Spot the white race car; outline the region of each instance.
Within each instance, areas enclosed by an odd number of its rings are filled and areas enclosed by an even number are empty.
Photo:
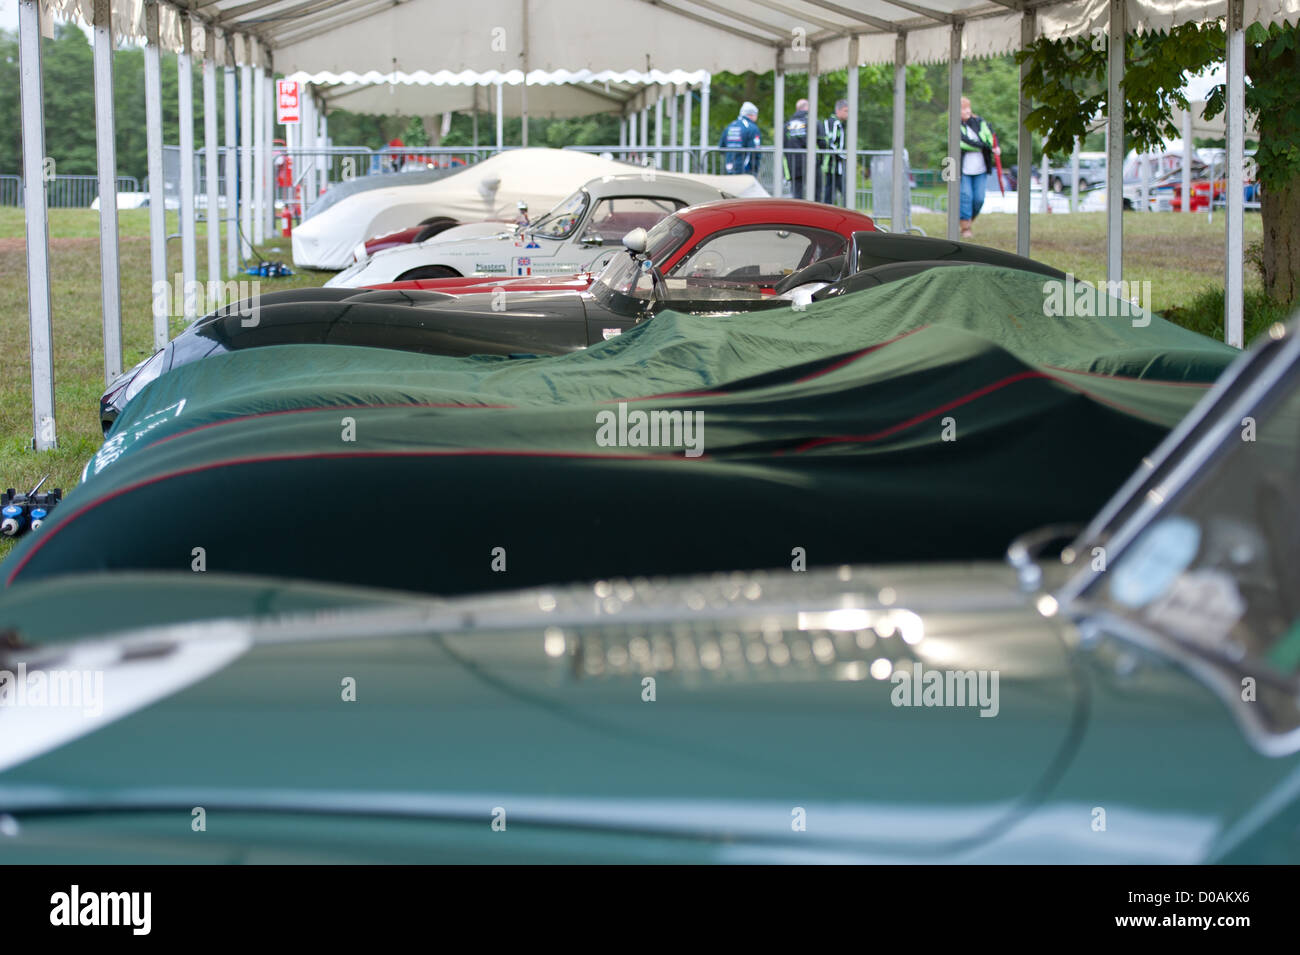
[[[688,178],[666,174],[633,173],[601,177],[588,182],[546,214],[526,226],[498,227],[489,235],[465,235],[465,230],[453,230],[422,242],[385,249],[339,273],[324,284],[329,287],[365,287],[395,281],[477,275],[510,277],[595,272],[620,250],[622,237],[635,228],[649,229],[666,216],[684,207],[731,196],[716,188]]]

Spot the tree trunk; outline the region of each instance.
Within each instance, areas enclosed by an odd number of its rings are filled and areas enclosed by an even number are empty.
[[[1271,177],[1267,168],[1260,171],[1261,195],[1263,285],[1266,293],[1272,300],[1286,306],[1300,303],[1300,170],[1290,163],[1292,173],[1279,175],[1278,163]],[[1292,106],[1288,108],[1263,109],[1256,118],[1261,152],[1276,149],[1286,150],[1288,145],[1300,141],[1300,112]],[[1270,46],[1254,47],[1246,46],[1246,73],[1253,85],[1276,86],[1279,77],[1295,77],[1300,69],[1300,56],[1294,47],[1270,59],[1264,53]]]
[[[1261,198],[1261,208],[1263,229],[1262,258],[1264,288],[1271,299],[1284,305],[1300,303],[1300,178],[1294,178],[1285,184],[1266,187]]]

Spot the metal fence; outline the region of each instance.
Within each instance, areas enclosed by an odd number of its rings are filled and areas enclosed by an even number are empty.
[[[58,175],[46,182],[47,206],[53,208],[89,208],[98,196],[98,177],[93,175]],[[23,180],[18,175],[0,175],[0,206],[21,206],[23,202]],[[116,189],[120,192],[139,192],[140,186],[136,177],[118,176]]]

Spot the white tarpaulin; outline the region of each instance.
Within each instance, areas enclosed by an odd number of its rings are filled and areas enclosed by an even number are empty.
[[[341,269],[351,264],[355,246],[374,236],[410,227],[431,216],[449,216],[463,222],[515,218],[517,202],[527,202],[533,215],[550,209],[590,180],[603,176],[642,172],[650,179],[655,171],[576,151],[535,148],[511,150],[473,165],[463,171],[436,182],[371,190],[352,195],[303,223],[291,234],[294,264],[306,268]],[[765,196],[769,194],[753,176],[690,175],[686,176],[737,196]]]

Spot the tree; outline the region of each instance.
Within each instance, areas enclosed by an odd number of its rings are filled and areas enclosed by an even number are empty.
[[[1255,115],[1259,140],[1255,158],[1260,185],[1263,232],[1261,263],[1265,291],[1273,301],[1285,306],[1300,300],[1300,103],[1296,96],[1296,77],[1300,75],[1300,32],[1294,26],[1252,24],[1246,31],[1246,109]],[[1217,24],[1188,23],[1162,33],[1128,34],[1125,49],[1125,132],[1130,143],[1138,149],[1157,149],[1163,140],[1181,135],[1171,119],[1174,107],[1185,109],[1190,106],[1182,90],[1189,77],[1224,59],[1225,29]],[[1029,129],[1045,137],[1048,153],[1068,152],[1093,118],[1106,110],[1105,74],[1108,44],[1102,36],[1052,40],[1041,38],[1016,56],[1030,66],[1023,90],[1037,105],[1028,118]],[[1224,111],[1225,89],[1219,85],[1208,98],[1205,113],[1208,119]]]

